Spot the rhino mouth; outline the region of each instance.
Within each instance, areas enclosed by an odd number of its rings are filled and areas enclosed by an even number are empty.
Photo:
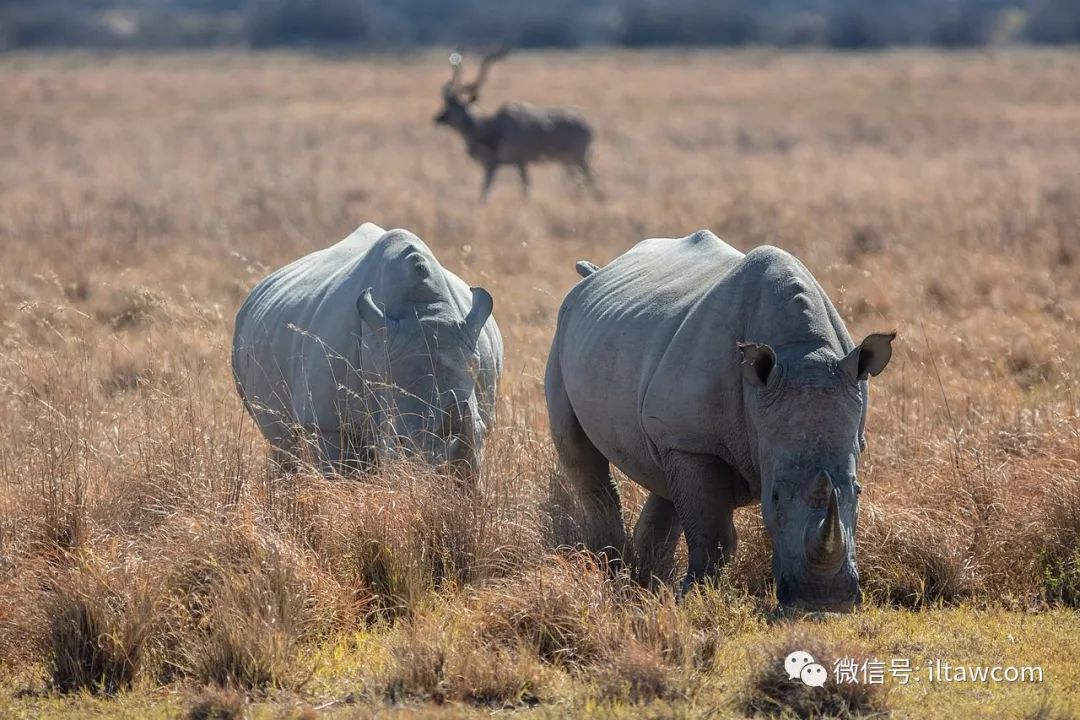
[[[844,614],[852,613],[858,608],[860,603],[853,599],[849,599],[822,603],[797,600],[788,604],[780,603],[780,610],[783,615],[790,618],[821,616]]]
[[[857,575],[849,575],[845,577],[841,576],[833,578],[831,584],[841,586],[832,592],[814,592],[812,597],[808,598],[798,591],[799,585],[784,578],[777,585],[777,597],[782,613],[790,615],[797,615],[817,613],[849,613],[855,611],[861,604],[862,596],[859,588]],[[853,589],[848,589],[853,585]]]

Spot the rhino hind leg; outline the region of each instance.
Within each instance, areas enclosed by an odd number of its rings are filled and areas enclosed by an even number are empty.
[[[300,447],[299,438],[295,429],[277,414],[264,408],[249,408],[262,434],[270,445],[269,465],[268,469],[271,475],[290,475],[300,470]]]
[[[647,498],[643,506],[634,531],[634,577],[640,584],[651,587],[668,580],[674,568],[674,555],[680,536],[681,528],[674,503],[652,492]]]
[[[283,445],[274,444],[271,448],[271,452],[269,457],[270,469],[272,475],[290,475],[298,471],[300,466],[299,460],[295,449],[287,447]]]
[[[338,474],[344,476],[367,475],[377,469],[377,455],[374,447],[360,436],[348,430],[335,430],[326,432],[316,431],[319,469],[322,475]]]
[[[577,494],[581,507],[576,519],[584,537],[582,541],[587,548],[607,559],[609,568],[618,570],[626,544],[626,534],[622,519],[620,495],[607,459],[587,437],[578,420],[563,385],[557,359],[554,352],[549,359],[546,386],[551,433],[563,473],[570,486]]]
[[[725,463],[714,456],[672,451],[665,456],[665,473],[669,490],[686,539],[688,552],[688,570],[682,584],[682,591],[686,593],[694,584],[714,578],[721,567],[732,559],[736,550],[737,538],[733,517],[736,501],[734,488],[735,472]]]

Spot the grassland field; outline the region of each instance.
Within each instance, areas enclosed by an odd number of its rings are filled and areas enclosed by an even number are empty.
[[[504,169],[487,204],[478,203],[481,175],[456,135],[432,123],[448,71],[444,54],[336,59],[284,54],[7,55],[0,63],[0,718],[267,718],[525,715],[539,717],[729,717],[1074,718],[1080,715],[1080,397],[1080,54],[1076,50],[782,54],[774,51],[516,53],[494,68],[479,105],[488,111],[510,100],[577,106],[597,129],[595,168],[604,199],[593,199],[556,167],[535,168],[531,198],[523,200],[515,173]],[[778,620],[772,612],[770,550],[757,507],[739,510],[740,552],[719,583],[677,602],[670,588],[646,589],[558,547],[574,534],[563,514],[565,496],[547,430],[541,377],[558,307],[580,258],[604,264],[643,238],[685,236],[706,227],[740,249],[773,244],[797,254],[822,283],[855,336],[896,328],[893,364],[872,385],[857,553],[867,602],[858,613],[821,620]],[[266,445],[244,412],[227,365],[234,314],[250,288],[270,270],[343,237],[364,220],[416,231],[449,269],[492,292],[507,351],[497,419],[476,499],[419,466],[392,466],[372,479],[281,477],[268,466]],[[804,689],[781,674],[783,657],[798,648],[830,661],[844,657],[1041,667],[1042,682],[919,682]],[[624,480],[625,521],[631,528],[644,495]]]

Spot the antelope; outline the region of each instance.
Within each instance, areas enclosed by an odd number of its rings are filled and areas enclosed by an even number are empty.
[[[528,196],[529,184],[528,164],[550,160],[560,163],[572,174],[577,173],[592,191],[596,192],[588,159],[593,130],[577,111],[563,108],[543,108],[524,103],[508,103],[492,115],[482,116],[475,112],[474,107],[492,64],[507,55],[509,47],[504,47],[483,57],[475,82],[465,84],[459,83],[464,57],[457,51],[450,56],[451,78],[443,87],[444,107],[434,119],[435,124],[450,126],[464,138],[469,156],[481,164],[485,172],[481,193],[481,203],[487,199],[499,165],[515,165],[521,178],[523,196]]]

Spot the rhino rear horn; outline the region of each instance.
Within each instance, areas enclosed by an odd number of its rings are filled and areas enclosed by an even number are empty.
[[[483,328],[493,311],[493,298],[487,290],[477,287],[472,287],[472,305],[467,316],[464,321],[464,329],[467,336],[474,344],[478,339]]]

